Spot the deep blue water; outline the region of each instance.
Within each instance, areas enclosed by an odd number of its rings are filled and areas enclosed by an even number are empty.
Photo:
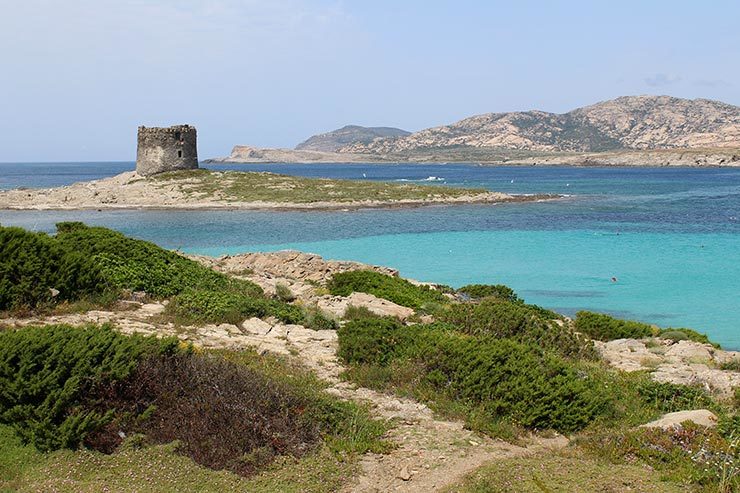
[[[59,220],[78,220],[111,227],[169,248],[215,255],[247,251],[298,248],[333,258],[352,259],[397,267],[406,276],[458,286],[472,282],[509,283],[529,301],[571,314],[580,309],[595,309],[666,326],[689,326],[705,331],[727,347],[740,348],[740,169],[517,167],[484,167],[473,165],[302,165],[210,165],[215,169],[266,170],[297,175],[392,181],[425,181],[442,186],[473,186],[514,193],[564,193],[570,197],[547,203],[430,207],[410,209],[315,212],[218,211],[0,212],[0,223],[50,231]],[[55,186],[108,176],[134,168],[132,163],[46,163],[42,164],[0,164],[0,188]]]

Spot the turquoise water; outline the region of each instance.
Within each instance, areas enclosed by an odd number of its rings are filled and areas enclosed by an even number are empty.
[[[598,310],[667,327],[689,326],[705,332],[728,348],[740,347],[740,170],[714,169],[495,168],[461,165],[230,165],[236,169],[266,169],[301,175],[396,181],[427,181],[434,184],[476,186],[516,193],[568,193],[570,198],[548,203],[435,207],[413,209],[318,212],[214,211],[0,212],[0,223],[50,231],[57,220],[78,220],[103,225],[183,251],[213,255],[290,248],[314,252],[329,258],[350,259],[396,267],[404,276],[458,286],[473,282],[504,283],[513,287],[528,301],[571,314],[580,309]],[[0,183],[34,187],[37,182],[60,184],[113,174],[132,167],[132,163],[116,163],[106,167],[77,163],[53,165],[0,165]]]

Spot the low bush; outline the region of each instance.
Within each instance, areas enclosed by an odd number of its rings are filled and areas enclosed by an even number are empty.
[[[178,450],[199,463],[217,470],[227,469],[242,475],[249,475],[263,468],[279,456],[300,457],[326,444],[330,450],[342,455],[384,450],[386,446],[379,438],[386,430],[384,423],[371,420],[367,410],[327,395],[317,379],[299,368],[288,367],[276,359],[260,356],[251,351],[232,353],[223,351],[199,352],[181,348],[177,340],[124,336],[106,327],[47,326],[0,333],[0,423],[10,424],[22,439],[42,450],[78,447],[82,444],[103,452],[112,452],[129,436],[128,444],[180,443]]]
[[[662,413],[667,413],[680,411],[689,409],[712,408],[714,404],[712,400],[703,388],[697,387],[667,383],[661,383],[649,380],[642,383],[637,386],[637,391],[641,399],[653,408]]]
[[[190,289],[211,290],[231,290],[255,297],[264,295],[260,287],[250,281],[234,279],[213,270],[173,252],[164,249],[152,243],[127,237],[121,233],[102,227],[90,227],[78,222],[58,223],[56,240],[65,250],[77,252],[87,258],[94,260],[99,267],[105,279],[109,284],[118,288],[133,291],[143,291],[154,297],[169,297]]]
[[[577,331],[594,339],[605,341],[626,338],[642,338],[656,335],[658,331],[649,325],[640,322],[623,320],[612,317],[608,315],[584,311],[580,311],[576,314],[575,327]]]
[[[485,335],[497,338],[510,338],[521,342],[532,343],[565,356],[571,357],[595,359],[597,356],[592,344],[573,332],[570,327],[543,316],[539,309],[518,301],[514,302],[499,298],[486,298],[478,303],[453,304],[436,314],[437,319],[451,324],[458,330],[471,335]]]
[[[353,292],[364,292],[393,302],[399,305],[417,309],[428,303],[437,304],[449,302],[448,298],[441,292],[426,286],[418,286],[404,279],[387,275],[372,271],[364,271],[360,270],[334,274],[328,285],[331,294],[337,296],[348,296]]]
[[[0,332],[0,422],[12,425],[21,438],[41,450],[51,450],[59,448],[76,448],[89,433],[110,421],[113,417],[111,409],[91,409],[84,404],[97,385],[124,380],[134,371],[141,358],[148,354],[175,353],[178,347],[178,340],[123,336],[108,327],[89,326],[84,328],[57,325]]]
[[[517,302],[521,301],[517,294],[510,287],[503,285],[472,284],[461,287],[456,291],[465,295],[472,299],[479,299],[491,297],[513,302]]]
[[[54,238],[42,233],[32,233],[16,227],[0,227],[0,310],[15,310],[25,308],[35,308],[45,304],[61,301],[70,301],[105,290],[107,286],[99,268],[89,257],[80,252],[62,247]],[[53,289],[58,291],[55,296]]]
[[[320,309],[316,305],[306,306],[302,307],[303,313],[303,319],[301,323],[307,328],[315,330],[335,330],[337,327],[337,322],[328,316]]]
[[[237,325],[248,318],[257,317],[257,318],[274,317],[284,323],[291,324],[301,324],[308,328],[316,330],[331,330],[336,329],[336,322],[325,315],[317,307],[302,307],[286,303],[280,300],[249,296],[238,292],[215,290],[189,290],[174,297],[167,306],[166,313],[173,315],[178,323],[183,324],[210,323],[228,323]]]
[[[285,302],[291,302],[295,300],[296,296],[292,292],[289,287],[284,284],[277,284],[275,287],[275,297],[279,300]]]
[[[277,456],[284,455],[299,457],[315,449],[321,442],[321,423],[304,418],[302,410],[309,403],[285,385],[281,385],[258,373],[213,356],[175,355],[165,358],[157,357],[145,359],[127,380],[100,390],[96,396],[104,409],[112,407],[118,410],[116,419],[107,426],[90,435],[85,443],[96,449],[111,453],[122,442],[119,431],[127,435],[144,434],[148,443],[163,444],[178,440],[182,443],[180,451],[198,463],[217,470],[227,469],[242,475],[250,475],[267,465]]]
[[[382,318],[381,316],[373,312],[366,307],[362,306],[349,305],[346,309],[344,313],[342,318],[347,321],[356,320],[367,318]]]
[[[339,356],[353,367],[353,371],[365,373],[374,372],[375,377],[386,381],[370,382],[377,387],[385,385],[400,386],[409,385],[416,396],[425,400],[453,401],[486,415],[490,422],[505,418],[527,428],[553,429],[563,432],[575,431],[584,427],[596,417],[607,403],[607,398],[595,382],[558,357],[544,353],[533,345],[520,343],[507,339],[494,339],[490,337],[473,337],[451,330],[444,324],[405,327],[390,319],[365,319],[349,322],[339,330]],[[403,374],[403,381],[388,381],[395,378],[394,374]],[[384,372],[382,368],[394,366],[394,372]]]
[[[679,341],[686,340],[706,344],[710,344],[719,349],[720,345],[710,341],[707,335],[698,332],[691,329],[681,328],[676,329],[672,328],[665,329],[662,329],[658,334],[659,337],[677,342]]]
[[[184,324],[201,323],[224,323],[239,324],[247,318],[273,316],[286,323],[304,323],[304,314],[299,307],[276,300],[272,300],[262,297],[255,297],[240,292],[223,290],[188,290],[174,297],[167,306],[166,311],[175,316],[177,321]]]
[[[161,248],[151,243],[126,237],[122,234],[102,227],[91,227],[76,223],[58,223],[56,236],[29,232],[19,228],[0,227],[0,310],[33,309],[66,301],[109,299],[118,295],[121,290],[142,291],[154,297],[169,297],[191,289],[235,292],[257,298],[264,298],[261,288],[250,281],[233,279],[173,252]]]

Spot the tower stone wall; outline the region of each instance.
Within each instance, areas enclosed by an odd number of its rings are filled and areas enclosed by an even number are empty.
[[[179,125],[165,128],[139,126],[137,140],[137,154],[136,169],[137,173],[143,176],[149,176],[169,171],[194,169],[198,169],[197,144],[196,128],[189,125]]]

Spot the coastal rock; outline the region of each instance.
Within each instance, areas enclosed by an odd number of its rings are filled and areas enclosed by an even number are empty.
[[[658,366],[651,376],[654,380],[663,383],[669,383],[687,385],[699,385],[709,392],[726,398],[731,397],[735,387],[740,386],[740,373],[731,371],[725,371],[702,364],[668,363]]]
[[[370,270],[397,277],[398,271],[390,268],[370,265],[358,262],[325,260],[319,255],[291,250],[282,250],[284,251],[261,253],[248,253],[216,258],[201,256],[189,256],[193,259],[222,272],[237,274],[247,272],[275,278],[291,279],[316,282],[326,282],[336,273],[358,270]]]
[[[676,361],[687,361],[692,360],[698,362],[705,362],[713,360],[713,355],[715,351],[714,347],[708,344],[703,344],[686,340],[682,340],[673,345],[666,351],[665,356],[670,359]]]
[[[653,352],[649,351],[645,343],[635,339],[619,339],[608,342],[596,341],[594,343],[601,356],[613,366],[621,370],[629,372],[643,370],[653,367],[663,361],[660,355]]]
[[[341,318],[349,306],[364,307],[379,316],[388,316],[397,318],[401,320],[405,320],[414,314],[414,310],[377,297],[371,294],[365,293],[354,292],[348,297],[336,297],[326,296],[319,299],[317,304],[319,308],[333,315],[338,318]]]
[[[710,427],[716,426],[718,419],[716,415],[710,411],[705,409],[691,410],[675,412],[666,414],[657,420],[648,423],[640,426],[644,428],[657,428],[666,429],[679,426],[684,422],[689,421],[701,426]]]
[[[607,342],[595,341],[594,344],[601,355],[610,365],[624,371],[649,371],[652,379],[658,382],[700,386],[709,392],[723,398],[729,398],[733,395],[734,387],[740,386],[740,372],[723,370],[719,366],[740,359],[740,352],[719,350],[710,345],[687,340],[676,342],[670,340],[657,338],[649,338],[644,340],[628,339],[620,339]]]

